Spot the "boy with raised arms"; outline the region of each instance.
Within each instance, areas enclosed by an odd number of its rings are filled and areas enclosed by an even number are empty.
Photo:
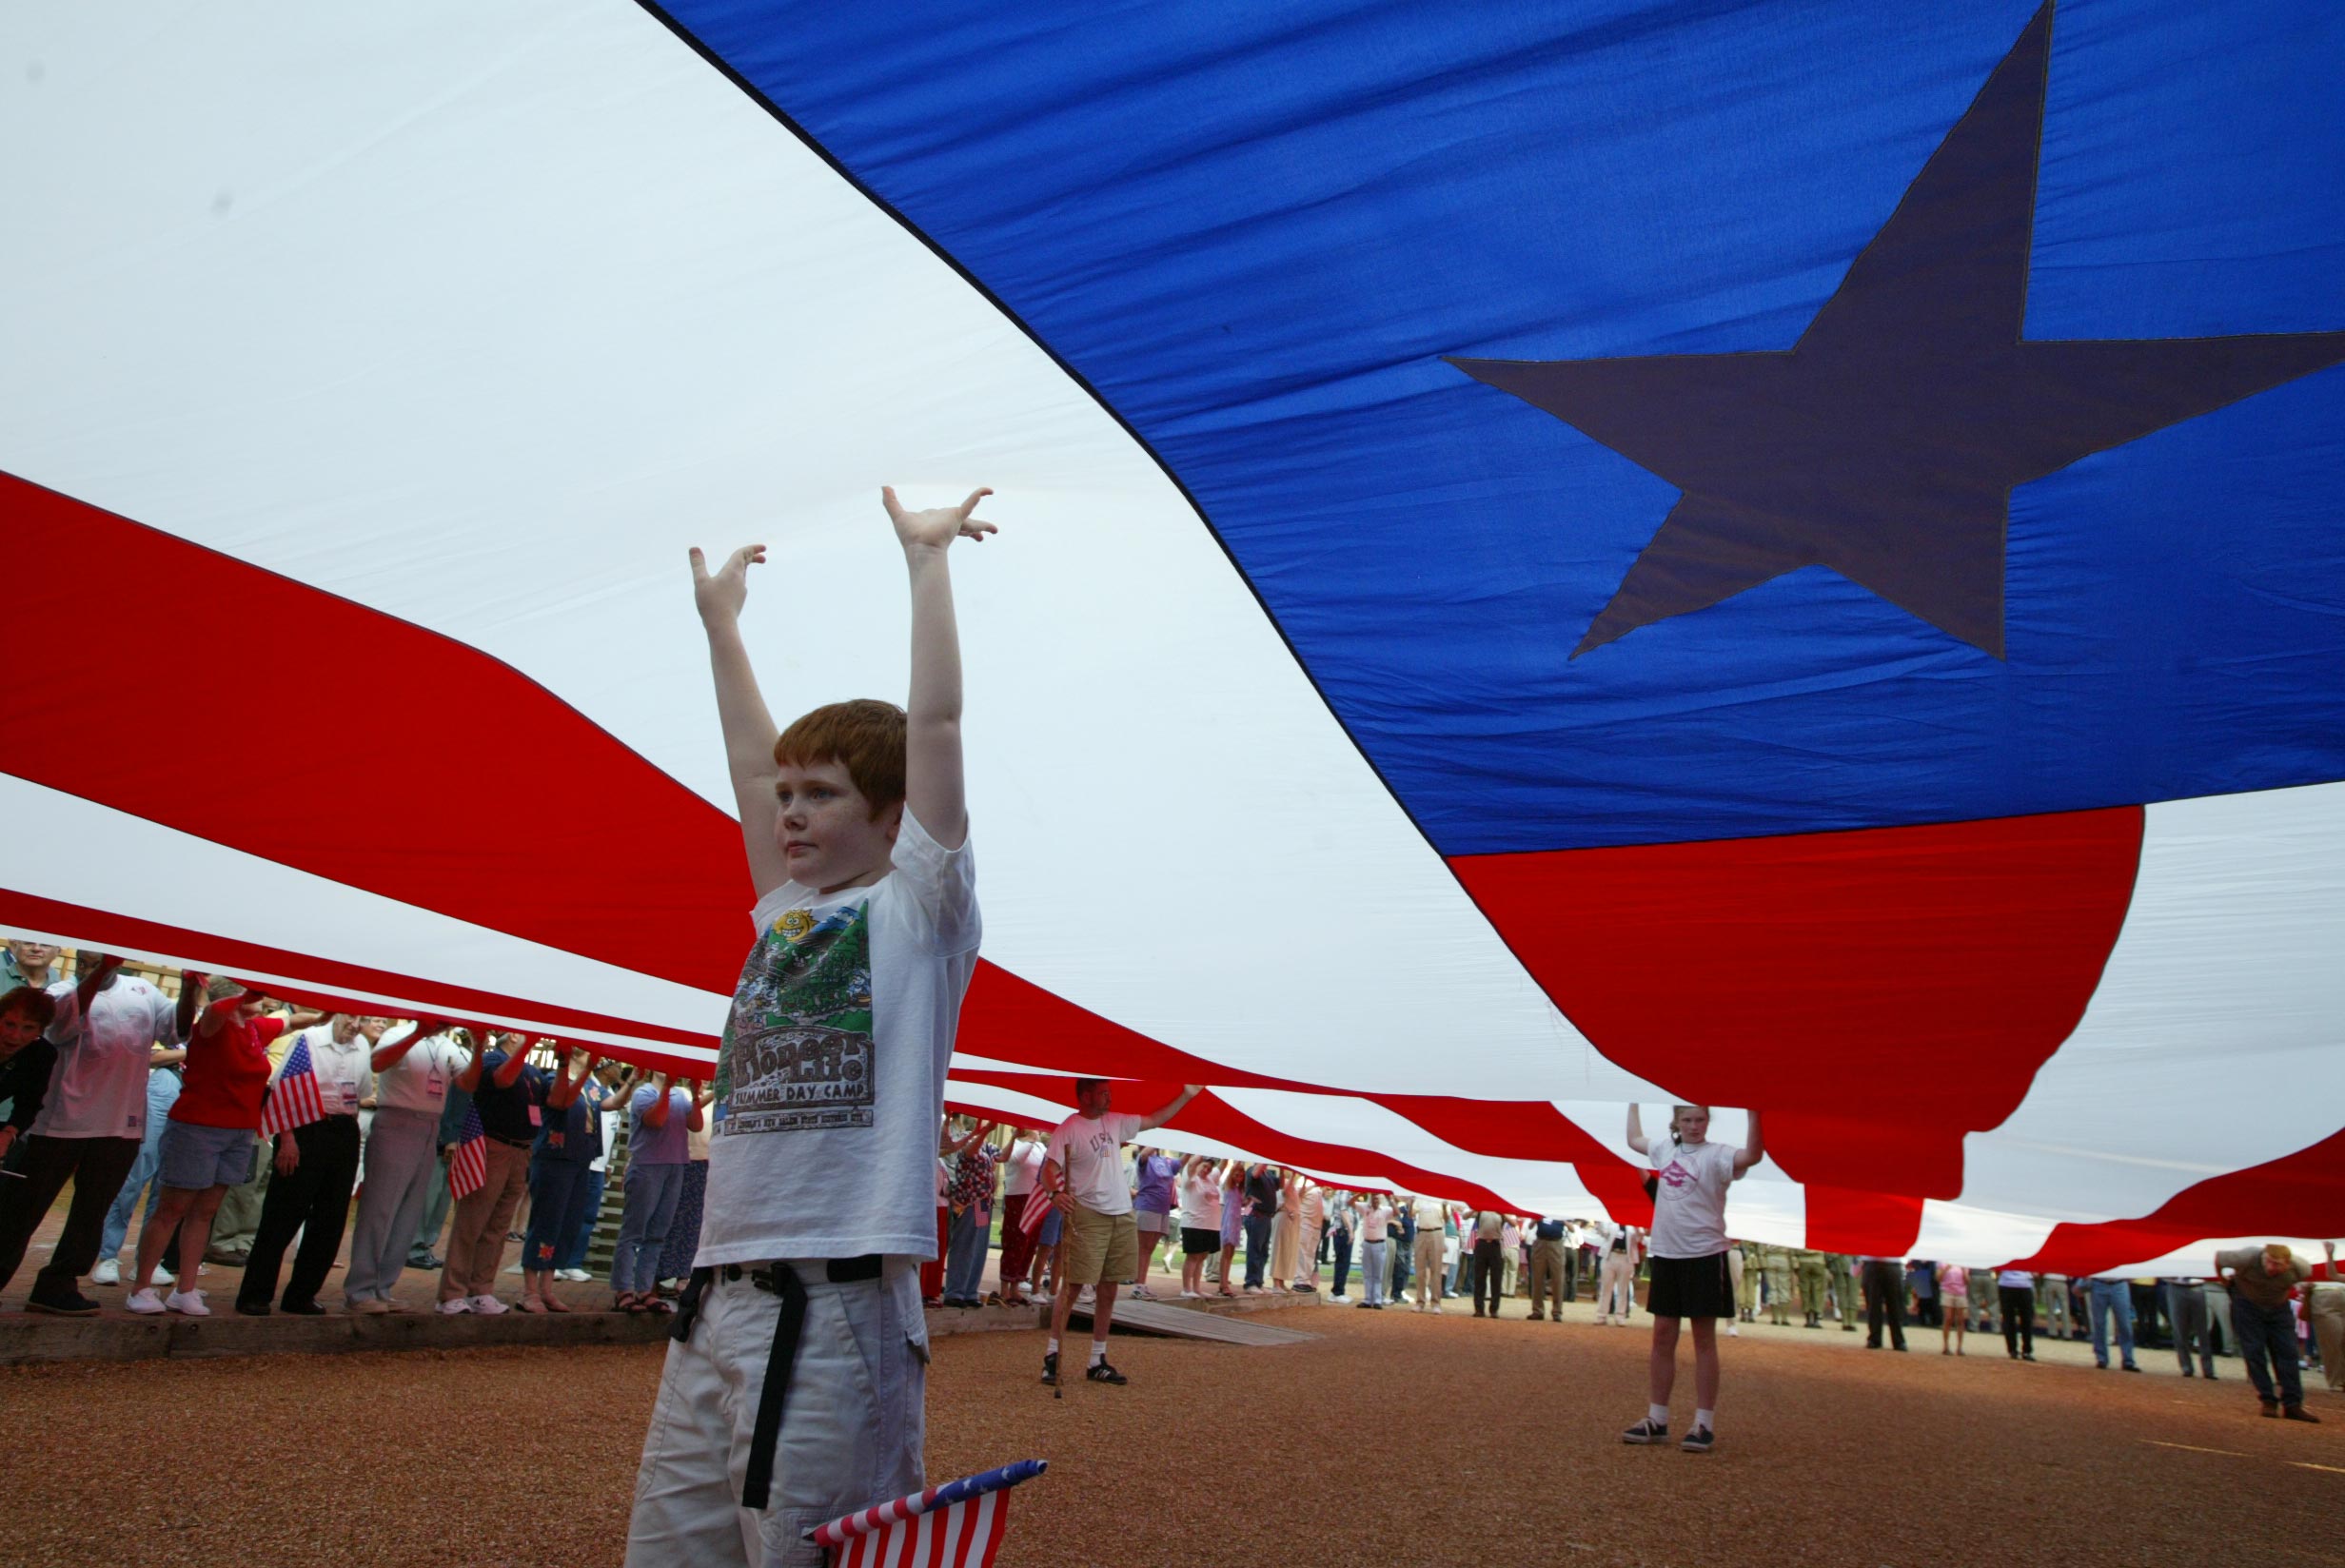
[[[691,552],[696,601],[707,636],[729,765],[755,892],[754,937],[720,1045],[704,1215],[693,1281],[680,1308],[639,1473],[626,1558],[629,1566],[821,1564],[804,1531],[840,1514],[923,1488],[925,1345],[916,1269],[936,1249],[933,1200],[936,1139],[955,1028],[980,943],[960,750],[961,670],[946,552],[955,540],[995,531],[973,514],[985,489],[956,506],[908,511],[889,489],[881,497],[908,566],[913,615],[908,706],[864,699],[819,707],[777,734],[739,628],[751,567],[765,560],[762,545],[743,546],[711,575],[698,548]]]

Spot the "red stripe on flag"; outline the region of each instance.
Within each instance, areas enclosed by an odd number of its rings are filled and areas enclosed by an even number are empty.
[[[1961,1191],[1961,1137],[2002,1123],[2082,1015],[2125,918],[2139,860],[2143,813],[2131,807],[1976,822],[1715,842],[1452,858],[1457,876],[1556,1004],[1610,1061],[1704,1102],[1765,1108],[1767,1148],[1791,1177],[1825,1189],[1953,1199]],[[1828,1085],[1830,1109],[1813,1108]]]
[[[52,933],[129,950],[207,962],[230,972],[311,978],[321,990],[279,987],[271,992],[283,1000],[320,1003],[329,1011],[372,1012],[379,1009],[368,997],[405,998],[445,1015],[506,1022],[524,1020],[555,1029],[576,1029],[716,1050],[719,1037],[536,1000],[479,990],[424,978],[279,949],[0,888],[0,925]],[[705,1058],[662,1057],[646,1050],[640,1059],[688,1073],[707,1071]]]
[[[2260,1234],[2312,1237],[2335,1235],[2345,1209],[2345,1128],[2307,1147],[2258,1166],[2212,1177],[2185,1188],[2151,1213],[2140,1218],[2088,1225],[2065,1224],[2054,1227],[2035,1255],[2004,1266],[2062,1273],[2079,1280],[2118,1266],[2147,1262],[2205,1238],[2239,1234],[2243,1217],[2254,1216]]]

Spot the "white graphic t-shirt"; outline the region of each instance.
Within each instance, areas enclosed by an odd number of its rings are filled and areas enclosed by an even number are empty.
[[[1654,1223],[1647,1238],[1646,1252],[1656,1258],[1699,1258],[1723,1253],[1729,1247],[1724,1225],[1726,1189],[1737,1177],[1733,1164],[1737,1149],[1731,1146],[1709,1142],[1676,1146],[1665,1133],[1650,1142],[1648,1155],[1656,1177]]]
[[[934,1184],[946,1071],[960,1007],[976,961],[980,933],[971,847],[947,852],[905,811],[893,853],[893,870],[876,885],[827,894],[789,882],[760,899],[753,914],[757,936],[739,982],[720,1047],[705,1201],[697,1265],[892,1253],[924,1259],[936,1257]]]
[[[1061,1123],[1051,1135],[1046,1155],[1066,1172],[1069,1190],[1079,1204],[1096,1213],[1113,1215],[1133,1212],[1132,1195],[1123,1174],[1120,1154],[1122,1147],[1140,1131],[1143,1118],[1135,1114],[1112,1112],[1098,1119],[1077,1114]]]

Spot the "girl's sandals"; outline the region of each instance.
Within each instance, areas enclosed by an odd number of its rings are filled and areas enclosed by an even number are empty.
[[[524,1295],[517,1304],[520,1311],[536,1314],[547,1312],[549,1308],[541,1298],[533,1295]]]

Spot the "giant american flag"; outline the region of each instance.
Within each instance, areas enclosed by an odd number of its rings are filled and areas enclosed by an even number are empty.
[[[998,539],[955,555],[986,950],[963,1009],[947,1098],[981,1115],[1049,1125],[1080,1073],[1113,1076],[1129,1109],[1207,1084],[1160,1141],[1520,1212],[1644,1215],[1624,1107],[1763,1107],[1770,1156],[1735,1192],[1737,1233],[1789,1245],[2141,1273],[2203,1269],[2214,1239],[2345,1229],[2345,7],[2161,0],[1702,7],[1614,0],[1562,7],[834,7],[791,0],[541,0],[278,10],[24,0],[10,20],[39,77],[10,91],[0,259],[0,503],[19,639],[91,652],[1,695],[0,808],[44,826],[0,866],[0,926],[253,976],[274,993],[486,1020],[705,1076],[750,934],[748,888],[684,550],[768,544],[742,624],[775,714],[905,688],[902,573],[876,492],[943,500],[990,483]],[[124,746],[115,695],[155,670],[222,712],[354,723],[443,756],[514,759],[454,783],[320,748],[255,764],[249,722]],[[105,561],[104,637],[90,639],[89,562]]]

